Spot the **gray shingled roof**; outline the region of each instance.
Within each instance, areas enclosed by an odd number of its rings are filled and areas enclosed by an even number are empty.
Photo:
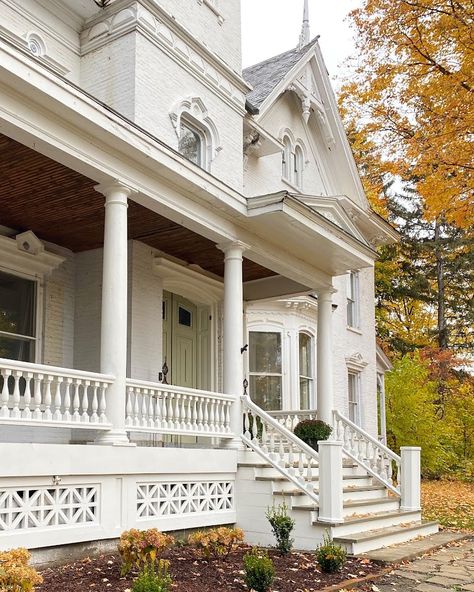
[[[309,50],[319,38],[315,38],[308,44],[300,49],[296,48],[273,57],[247,68],[243,70],[243,78],[254,88],[247,96],[247,101],[254,107],[259,108],[264,101],[292,68]]]

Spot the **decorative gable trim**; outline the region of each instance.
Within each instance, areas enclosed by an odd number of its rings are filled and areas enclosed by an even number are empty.
[[[363,356],[358,352],[357,352],[346,358],[346,365],[349,370],[356,372],[360,372],[369,364],[363,358]]]
[[[63,257],[46,251],[44,245],[32,231],[28,231],[19,234],[14,238],[0,236],[0,267],[9,270],[13,272],[22,273],[42,278],[47,276],[66,259]]]

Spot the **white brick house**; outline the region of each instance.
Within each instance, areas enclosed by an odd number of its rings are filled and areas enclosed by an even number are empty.
[[[35,548],[115,538],[130,527],[176,530],[237,522],[254,542],[270,542],[264,509],[284,494],[297,520],[296,545],[314,549],[326,528],[353,553],[433,532],[437,525],[421,523],[419,500],[419,450],[406,448],[400,458],[380,444],[385,418],[378,411],[373,272],[377,246],[397,239],[395,231],[369,208],[344,132],[317,41],[310,41],[306,23],[298,47],[242,72],[240,53],[240,2],[219,0],[114,0],[104,9],[91,0],[0,0],[0,549],[20,545]],[[333,438],[316,453],[290,431],[299,419],[316,416],[334,426]]]

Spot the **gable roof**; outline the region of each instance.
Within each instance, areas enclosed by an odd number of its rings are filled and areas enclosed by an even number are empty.
[[[245,81],[251,85],[253,89],[247,96],[247,101],[254,107],[259,108],[265,100],[288,73],[311,48],[317,41],[319,37],[316,37],[302,48],[295,48],[263,61],[247,68],[243,70],[243,77]]]

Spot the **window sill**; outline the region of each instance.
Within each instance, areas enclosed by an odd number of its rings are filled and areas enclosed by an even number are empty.
[[[363,332],[359,328],[350,326],[349,325],[345,327],[347,330],[359,335],[363,335]]]
[[[301,193],[301,188],[295,185],[290,181],[287,179],[283,177],[282,178],[283,183],[287,185],[292,189],[298,193]]]

